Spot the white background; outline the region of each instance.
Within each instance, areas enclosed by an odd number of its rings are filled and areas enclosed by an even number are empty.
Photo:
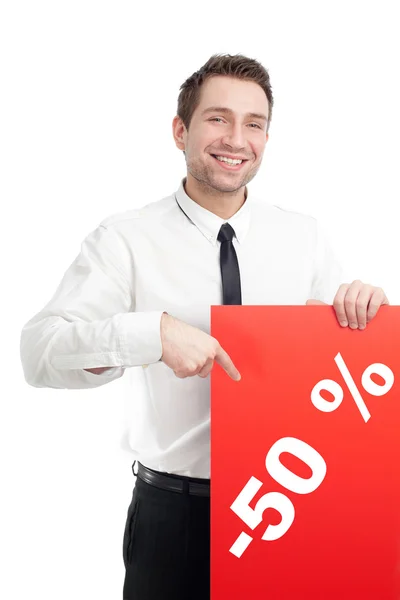
[[[19,360],[19,337],[23,324],[47,303],[85,238],[106,216],[157,200],[176,190],[186,171],[183,156],[173,144],[171,124],[181,83],[216,52],[242,53],[257,59],[269,69],[275,97],[275,108],[262,168],[249,189],[272,203],[318,217],[349,274],[385,289],[392,304],[399,304],[398,237],[400,108],[398,2],[245,1],[137,3],[125,1],[9,1],[3,3],[0,16],[1,102],[2,316],[1,459],[1,567],[0,596],[8,600],[34,598],[45,600],[121,599],[123,582],[122,537],[133,481],[130,455],[120,442],[124,429],[124,403],[134,401],[134,390],[129,390],[129,375],[101,388],[84,391],[36,389],[25,384]]]

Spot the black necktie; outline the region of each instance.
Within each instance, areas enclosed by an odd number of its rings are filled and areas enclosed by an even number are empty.
[[[222,225],[218,235],[218,239],[221,243],[220,250],[220,263],[223,291],[223,305],[242,305],[241,294],[240,272],[236,252],[232,240],[235,232],[228,222]]]

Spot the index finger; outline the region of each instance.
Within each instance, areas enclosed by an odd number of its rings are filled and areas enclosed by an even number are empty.
[[[336,313],[337,318],[339,322],[342,327],[346,327],[348,325],[348,321],[345,309],[344,302],[345,297],[348,290],[350,286],[349,284],[341,284],[335,296],[333,303],[334,309]]]
[[[215,360],[227,373],[230,377],[236,381],[239,381],[241,378],[241,376],[227,352],[220,346],[215,356]]]

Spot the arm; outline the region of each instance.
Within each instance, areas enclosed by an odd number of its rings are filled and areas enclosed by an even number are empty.
[[[332,304],[339,324],[343,327],[348,326],[352,329],[364,329],[369,321],[375,317],[381,305],[390,304],[382,288],[364,284],[359,280],[354,280],[351,284],[343,283],[343,273],[327,241],[318,227],[316,250],[316,268],[311,298],[306,303],[307,305]]]
[[[66,272],[50,302],[23,327],[20,346],[21,358],[25,379],[31,385],[37,387],[66,388],[72,389],[97,387],[122,376],[125,368],[158,362],[162,353],[160,330],[161,311],[135,313],[131,276],[132,269],[114,230],[101,225],[88,235],[82,244],[81,252]],[[108,368],[106,372],[95,374],[100,367]],[[86,369],[97,369],[93,373]]]
[[[315,222],[315,269],[310,298],[322,301],[328,304],[332,304],[337,290],[343,279],[343,269],[336,257],[321,227]]]

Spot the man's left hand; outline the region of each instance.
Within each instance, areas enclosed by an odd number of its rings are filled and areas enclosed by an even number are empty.
[[[350,326],[351,329],[364,329],[369,322],[375,317],[381,305],[389,305],[389,302],[382,288],[362,283],[359,279],[349,284],[342,284],[339,288],[334,299],[333,304],[339,324],[343,327]],[[323,305],[327,303],[311,299],[306,301],[306,305]]]

